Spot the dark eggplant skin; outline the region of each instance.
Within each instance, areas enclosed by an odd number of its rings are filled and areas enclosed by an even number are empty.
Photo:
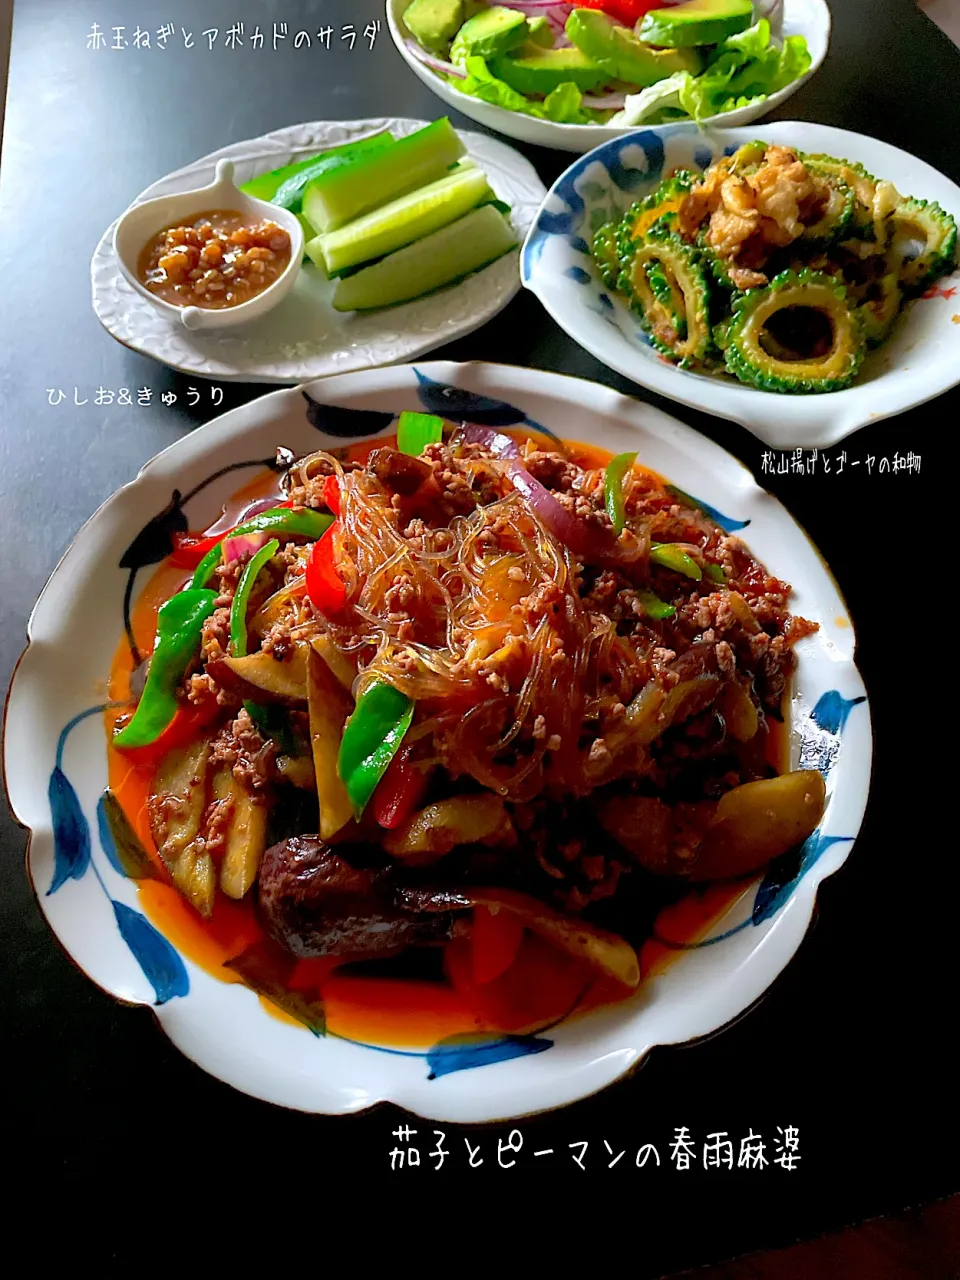
[[[259,874],[259,909],[269,935],[289,952],[304,959],[327,956],[382,957],[413,947],[440,943],[452,936],[456,912],[422,912],[402,903],[397,896],[403,887],[398,868],[354,865],[314,835],[298,835],[274,845],[264,853]]]

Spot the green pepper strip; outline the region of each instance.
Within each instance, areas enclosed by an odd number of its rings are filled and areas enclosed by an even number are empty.
[[[371,684],[361,696],[345,727],[338,757],[338,773],[343,781],[357,817],[361,815],[380,780],[400,746],[413,718],[414,704],[410,698],[385,682]]]
[[[400,452],[414,456],[419,456],[427,445],[442,442],[443,418],[433,415],[405,411],[400,414],[398,422],[397,447]]]
[[[646,613],[652,620],[662,620],[674,616],[676,612],[676,608],[660,599],[652,592],[645,590],[640,590],[637,594]]]
[[[250,598],[257,579],[265,565],[277,554],[280,545],[278,539],[272,539],[253,555],[242,571],[231,606],[230,623],[230,644],[233,657],[244,657],[247,653],[247,633],[246,616]]]
[[[607,465],[605,476],[605,505],[615,533],[619,536],[625,526],[626,521],[625,502],[623,490],[623,482],[626,474],[632,467],[637,456],[636,452],[625,452],[613,458]]]
[[[279,549],[279,542],[274,538],[251,558],[240,577],[231,607],[230,624],[230,646],[232,655],[236,657],[246,656],[248,648],[248,637],[246,621],[250,597],[256,582],[262,570]],[[265,739],[273,738],[285,754],[293,754],[296,750],[285,709],[280,706],[266,706],[246,699],[243,705],[251,719]]]
[[[711,580],[722,585],[726,583],[726,574],[724,568],[720,565],[712,563],[707,563],[704,570],[707,577]]]
[[[701,580],[703,575],[699,565],[685,552],[673,544],[666,544],[652,543],[650,553],[651,562],[675,571],[697,581]]]
[[[213,611],[218,597],[214,590],[186,589],[171,597],[158,611],[156,641],[145,684],[137,709],[129,723],[113,738],[113,745],[119,748],[140,748],[154,743],[172,721],[179,708],[176,692],[190,663],[199,648],[204,621]]]
[[[329,513],[321,513],[310,509],[272,508],[253,517],[236,528],[223,533],[224,538],[257,532],[266,532],[304,537],[313,540],[320,538],[332,522],[333,518]],[[204,558],[197,567],[190,585],[194,588],[204,588],[211,580],[222,555],[222,539]]]

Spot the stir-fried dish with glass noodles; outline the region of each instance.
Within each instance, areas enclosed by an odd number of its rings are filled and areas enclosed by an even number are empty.
[[[404,412],[391,436],[290,461],[280,485],[218,533],[178,535],[159,609],[151,658],[131,674],[126,705],[110,720],[112,756],[145,777],[145,818],[164,874],[205,929],[242,904],[270,947],[296,964],[321,961],[314,973],[428,974],[469,1000],[567,974],[573,1000],[595,981],[614,1000],[636,988],[653,909],[691,886],[746,876],[810,836],[824,812],[824,783],[818,771],[783,771],[782,723],[798,642],[817,627],[788,611],[790,590],[694,501],[642,466],[642,458],[548,438]]]

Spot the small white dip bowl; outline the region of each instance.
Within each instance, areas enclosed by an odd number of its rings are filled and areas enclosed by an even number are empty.
[[[219,160],[214,183],[205,187],[161,197],[132,206],[119,220],[114,230],[114,251],[124,278],[133,289],[153,306],[190,330],[219,329],[237,326],[260,318],[282,301],[292,288],[300,269],[304,246],[303,229],[296,215],[275,205],[246,195],[234,183],[234,166],[231,160]],[[159,232],[173,225],[191,223],[204,214],[216,210],[236,212],[255,221],[270,219],[289,233],[291,244],[290,262],[278,278],[264,290],[247,301],[223,308],[181,307],[167,302],[150,291],[139,278],[138,263],[145,246]]]

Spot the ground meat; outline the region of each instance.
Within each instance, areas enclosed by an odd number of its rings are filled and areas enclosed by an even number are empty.
[[[235,691],[222,685],[209,672],[197,672],[187,678],[185,684],[187,700],[193,706],[202,707],[215,701],[218,707],[234,710],[239,708],[241,700]]]
[[[572,489],[582,474],[581,470],[562,453],[536,450],[527,455],[524,460],[524,465],[531,475],[548,489],[564,491]]]
[[[279,621],[273,624],[263,638],[261,650],[272,655],[277,661],[286,662],[292,658],[296,649],[296,644],[292,637],[290,625],[285,621]]]
[[[220,606],[205,620],[202,630],[201,649],[202,661],[206,663],[219,660],[227,655],[229,644],[230,618],[230,609],[226,606]]]
[[[205,832],[204,837],[205,851],[215,857],[221,856],[225,851],[227,838],[229,834],[235,807],[233,797],[226,797],[208,806],[204,821]]]
[[[729,643],[725,641],[721,641],[716,646],[716,654],[718,667],[721,674],[727,678],[732,677],[736,666],[736,658],[734,652]]]
[[[265,742],[250,717],[246,709],[242,708],[236,718],[224,728],[214,741],[212,747],[211,764],[222,764],[231,768],[234,778],[249,791],[259,791],[268,786],[272,778],[272,766],[276,751],[276,744],[272,741]]]

